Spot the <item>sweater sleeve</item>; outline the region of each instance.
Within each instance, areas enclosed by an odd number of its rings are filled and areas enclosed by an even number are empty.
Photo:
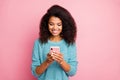
[[[35,71],[36,67],[40,65],[40,61],[39,56],[40,55],[39,51],[38,47],[39,49],[39,41],[37,39],[34,43],[32,54],[32,67],[31,65],[32,70],[32,74],[37,77],[38,76]]]
[[[68,76],[72,76],[76,74],[78,61],[77,60],[76,51],[77,53],[76,49],[76,45],[74,43],[72,46],[71,44],[68,50],[70,51],[68,51],[69,57],[68,63],[70,66],[70,71],[68,72],[67,73]]]

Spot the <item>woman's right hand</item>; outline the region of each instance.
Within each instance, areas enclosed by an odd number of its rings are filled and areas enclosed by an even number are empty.
[[[39,66],[36,67],[36,73],[39,75],[43,73],[54,60],[52,54],[50,53],[47,54],[47,59],[44,61],[46,62],[44,62]]]
[[[51,64],[54,60],[54,55],[53,57],[52,53],[48,53],[47,56],[47,60],[46,58],[47,63]]]

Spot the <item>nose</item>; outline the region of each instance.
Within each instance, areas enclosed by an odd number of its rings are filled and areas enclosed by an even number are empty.
[[[57,25],[54,25],[53,29],[57,29]]]

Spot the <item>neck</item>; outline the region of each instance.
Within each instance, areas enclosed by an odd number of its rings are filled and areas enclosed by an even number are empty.
[[[63,37],[57,36],[52,36],[49,38],[51,40],[49,41],[58,42],[63,39],[61,38]]]

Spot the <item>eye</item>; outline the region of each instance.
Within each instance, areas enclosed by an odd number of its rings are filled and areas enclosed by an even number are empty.
[[[50,27],[51,26],[55,25],[53,23],[49,23]]]
[[[56,25],[61,26],[63,25],[60,23]]]

